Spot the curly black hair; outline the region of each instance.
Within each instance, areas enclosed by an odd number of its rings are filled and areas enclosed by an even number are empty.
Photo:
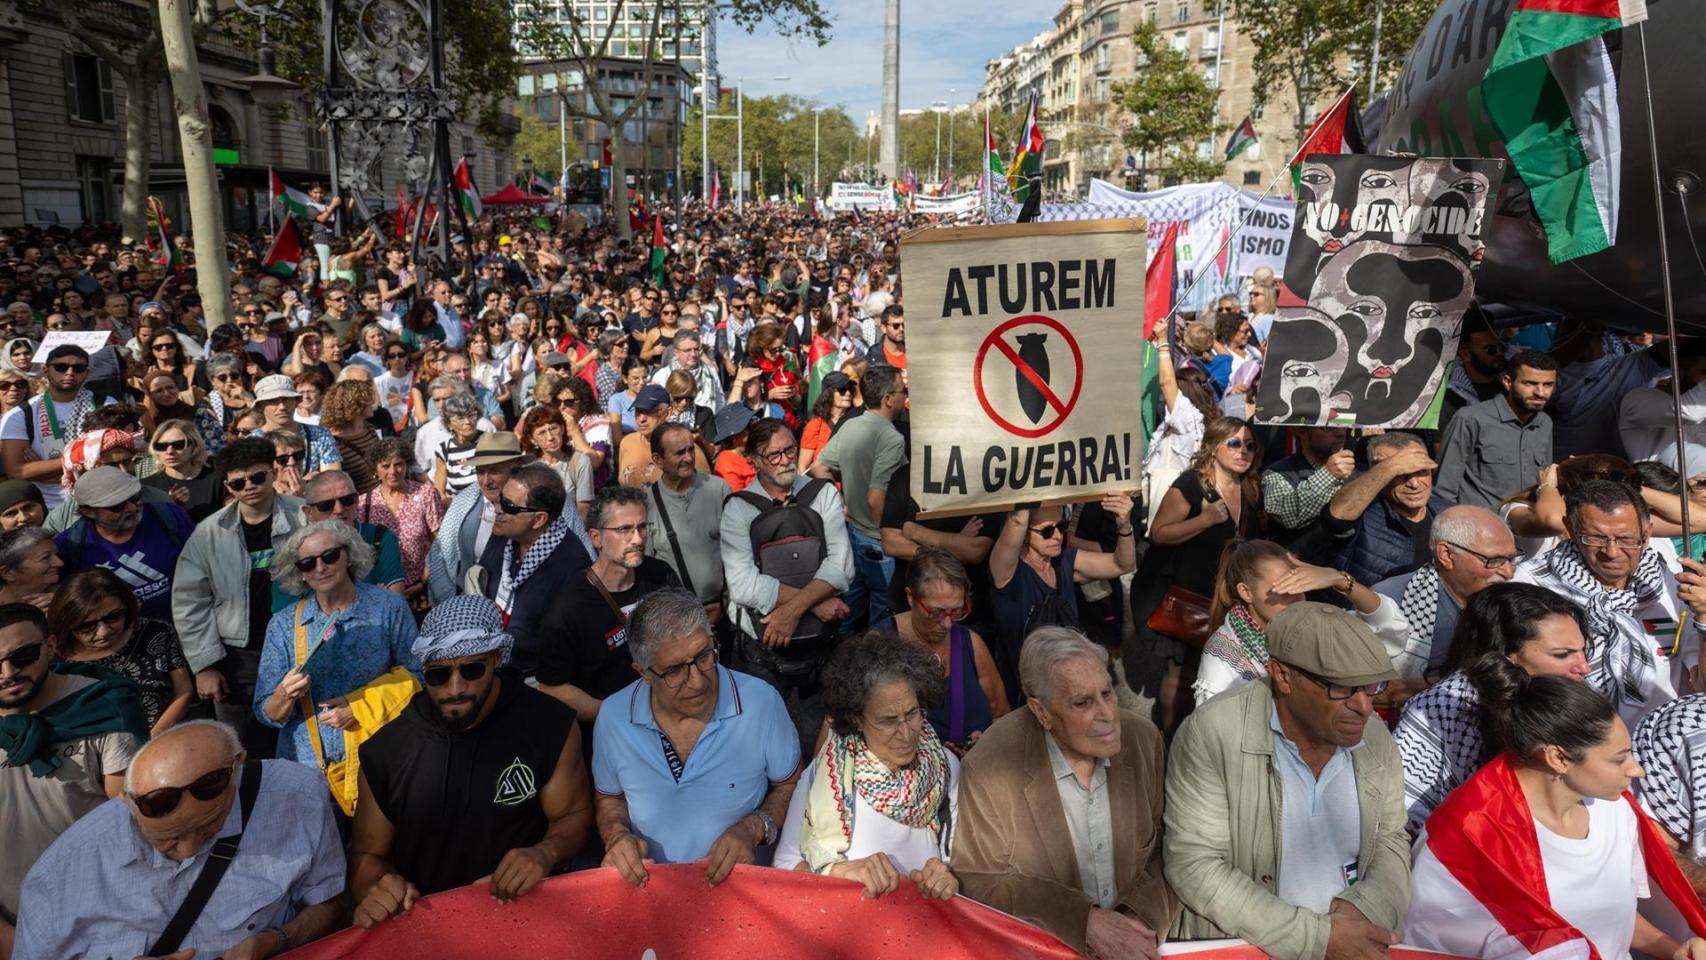
[[[918,643],[876,631],[868,631],[841,644],[831,657],[823,672],[824,706],[832,731],[843,736],[857,734],[867,701],[878,687],[897,680],[911,684],[921,709],[930,710],[942,701],[945,685],[939,660]]]

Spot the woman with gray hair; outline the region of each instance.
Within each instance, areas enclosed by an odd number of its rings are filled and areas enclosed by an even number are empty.
[[[476,473],[472,460],[481,431],[479,425],[481,410],[480,402],[469,392],[463,391],[451,395],[441,402],[439,412],[448,434],[435,450],[433,483],[447,502],[476,481]]]
[[[960,885],[946,865],[956,811],[959,761],[942,745],[924,714],[944,696],[940,664],[918,644],[900,643],[873,630],[838,647],[823,673],[824,699],[830,731],[811,766],[804,771],[791,800],[773,865],[859,881],[870,899],[893,891],[904,873],[929,898],[952,899]]]
[[[418,630],[406,602],[396,592],[363,582],[375,563],[375,552],[348,522],[326,520],[299,527],[273,556],[271,571],[276,591],[303,598],[274,614],[267,628],[255,685],[254,714],[264,723],[281,729],[278,757],[318,766],[326,775],[333,795],[346,815],[352,815],[357,792],[359,744],[398,714],[418,689],[419,661],[410,651]]]
[[[0,533],[0,603],[21,602],[31,603],[47,611],[60,580],[60,573],[63,563],[57,553],[53,534],[40,527],[22,527]]]
[[[236,353],[213,353],[204,363],[204,369],[213,389],[197,404],[193,419],[197,429],[205,440],[210,454],[216,454],[223,448],[227,431],[239,416],[253,406],[253,399],[245,384],[245,359]]]

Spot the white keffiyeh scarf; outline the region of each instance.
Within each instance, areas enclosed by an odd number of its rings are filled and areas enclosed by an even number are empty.
[[[1427,818],[1452,790],[1466,781],[1487,759],[1478,694],[1465,672],[1458,671],[1409,700],[1393,734],[1403,769],[1407,828],[1412,835],[1419,834]]]
[[[1617,706],[1645,704],[1660,680],[1654,649],[1641,623],[1633,615],[1638,608],[1659,598],[1665,590],[1663,561],[1650,546],[1644,549],[1627,588],[1608,590],[1593,576],[1576,544],[1564,541],[1545,555],[1544,566],[1548,586],[1584,607],[1587,621],[1586,653],[1591,670],[1586,682]]]
[[[1409,626],[1409,636],[1403,656],[1410,659],[1419,659],[1420,663],[1408,663],[1396,666],[1402,676],[1420,676],[1427,667],[1431,654],[1438,611],[1440,580],[1437,570],[1431,563],[1413,572],[1398,602],[1399,608]]]

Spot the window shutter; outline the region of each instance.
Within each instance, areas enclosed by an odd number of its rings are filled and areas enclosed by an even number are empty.
[[[64,76],[65,90],[65,104],[67,116],[75,119],[78,115],[78,100],[74,57],[70,52],[62,52],[62,68]]]
[[[113,122],[116,116],[113,80],[111,66],[104,61],[99,61],[98,66],[100,101],[100,113],[102,122]]]

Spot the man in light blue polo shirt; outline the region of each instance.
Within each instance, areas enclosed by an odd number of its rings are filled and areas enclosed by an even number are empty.
[[[799,738],[780,696],[765,681],[718,666],[711,627],[699,599],[681,589],[652,592],[634,608],[627,626],[627,642],[641,679],[606,699],[594,729],[593,774],[597,795],[597,826],[607,852],[602,865],[616,868],[629,883],[643,887],[647,877],[644,860],[671,863],[707,859],[710,884],[720,884],[737,864],[757,862],[757,848],[772,846],[796,783],[800,764]]]

